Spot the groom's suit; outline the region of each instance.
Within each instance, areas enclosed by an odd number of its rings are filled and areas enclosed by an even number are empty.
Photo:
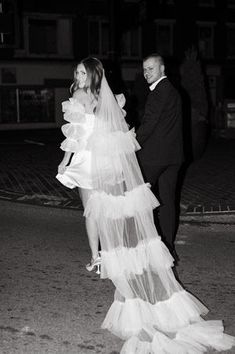
[[[179,168],[183,161],[182,119],[181,110],[181,99],[177,91],[165,76],[148,95],[145,107],[145,112],[140,125],[137,131],[137,139],[142,148],[137,155],[145,180],[150,183],[154,192],[160,203],[159,209],[154,211],[154,215],[155,223],[160,234],[171,251],[174,251],[174,243],[176,223],[175,217],[176,211],[175,201],[176,185]]]

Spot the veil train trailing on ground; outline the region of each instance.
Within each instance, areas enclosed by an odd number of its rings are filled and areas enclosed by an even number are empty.
[[[158,234],[153,221],[153,209],[158,207],[159,203],[151,191],[149,184],[144,182],[135,153],[140,147],[136,140],[134,131],[129,129],[125,121],[125,111],[119,106],[124,104],[124,97],[120,96],[116,98],[112,93],[103,75],[98,102],[96,109],[93,129],[87,141],[86,150],[90,153],[91,181],[92,188],[88,189],[88,198],[85,202],[84,216],[93,218],[97,224],[101,246],[101,278],[110,278],[116,288],[113,302],[102,324],[102,328],[107,329],[125,341],[121,354],[145,354],[154,353],[190,354],[203,353],[210,347],[220,350],[226,350],[235,344],[234,338],[223,333],[223,326],[221,321],[205,321],[201,316],[207,314],[208,310],[202,303],[184,289],[175,278],[172,269],[174,260]],[[64,109],[67,120],[72,120],[68,116],[78,115],[81,123],[85,115],[80,106],[70,102]],[[71,139],[71,132],[76,130],[67,128],[67,138],[71,144],[77,133]]]

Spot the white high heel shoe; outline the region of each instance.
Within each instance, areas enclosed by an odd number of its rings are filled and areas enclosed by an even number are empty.
[[[101,273],[100,269],[101,265],[101,256],[100,252],[98,252],[98,256],[94,260],[92,257],[90,264],[89,262],[86,266],[86,268],[89,272],[94,270],[95,268],[96,270],[96,274],[100,274]]]

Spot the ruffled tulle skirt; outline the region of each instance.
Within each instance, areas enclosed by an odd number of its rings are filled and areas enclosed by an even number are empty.
[[[84,216],[93,220],[96,225],[101,245],[101,277],[111,279],[116,289],[113,302],[102,324],[102,328],[107,329],[125,341],[120,354],[198,354],[206,352],[209,347],[219,351],[230,349],[235,343],[235,338],[223,333],[223,325],[221,321],[205,321],[203,316],[207,314],[208,310],[198,299],[184,289],[175,278],[172,270],[173,264],[173,259],[157,232],[153,219],[153,209],[160,205],[151,191],[149,184],[144,182],[135,153],[140,147],[136,140],[134,131],[129,131],[124,119],[124,115],[106,82],[103,78],[100,92],[101,102],[95,116],[86,114],[84,108],[76,100],[72,99],[63,103],[64,119],[71,123],[65,125],[62,130],[67,139],[60,145],[63,150],[74,153],[71,161],[63,175],[59,174],[55,177],[64,185],[69,188],[79,187],[84,190],[85,200]]]
[[[100,241],[103,245],[101,253],[102,262],[101,267],[101,278],[107,278],[111,279],[116,288],[114,300],[102,324],[102,328],[108,330],[125,341],[120,354],[197,354],[204,353],[210,348],[220,351],[230,349],[235,343],[234,337],[224,334],[222,321],[205,321],[204,316],[208,313],[208,309],[194,296],[183,288],[176,279],[172,269],[174,260],[158,234],[153,222],[152,209],[158,206],[158,202],[151,192],[149,184],[143,184],[120,196],[116,196],[100,191],[94,191],[87,202],[84,215],[96,221],[102,236]],[[139,234],[138,240],[132,236]]]

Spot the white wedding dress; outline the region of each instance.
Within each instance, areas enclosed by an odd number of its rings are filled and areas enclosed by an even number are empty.
[[[64,120],[70,122],[62,126],[62,131],[66,138],[61,145],[62,150],[74,153],[72,157],[71,161],[64,174],[57,174],[56,178],[64,185],[69,188],[73,188],[78,187],[86,189],[92,189],[91,172],[91,152],[87,148],[87,142],[93,131],[95,118],[94,114],[89,114],[85,113],[85,108],[75,98],[70,98],[69,101],[62,102],[62,109],[64,113]]]
[[[140,147],[135,138],[134,132],[129,130],[124,118],[123,110],[119,107],[108,86],[107,82],[103,80],[101,91],[103,96],[97,113],[93,115],[86,113],[83,106],[77,101],[72,98],[63,103],[64,119],[70,122],[63,126],[62,130],[66,138],[61,145],[61,149],[75,153],[64,174],[57,174],[57,179],[66,186],[70,188],[78,187],[91,190],[91,195],[85,206],[84,217],[91,217],[96,221],[99,232],[102,252],[101,277],[111,279],[116,288],[114,300],[102,324],[102,328],[107,329],[125,341],[120,354],[198,354],[206,352],[208,348],[213,348],[219,351],[230,349],[235,343],[234,337],[224,334],[222,321],[205,321],[202,316],[207,314],[208,310],[200,301],[184,289],[175,278],[172,270],[173,259],[157,232],[153,220],[152,209],[160,205],[150,189],[150,185],[144,181],[136,159],[135,153]],[[112,113],[106,114],[107,102],[110,102]]]

